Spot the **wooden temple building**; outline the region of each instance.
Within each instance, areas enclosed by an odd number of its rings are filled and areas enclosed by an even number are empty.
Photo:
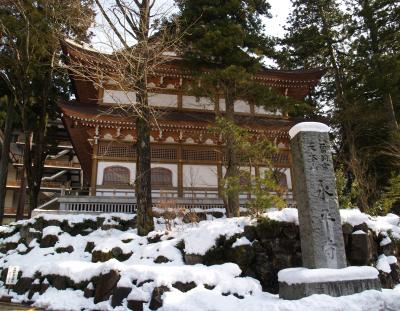
[[[224,145],[220,138],[211,133],[209,129],[215,120],[216,115],[223,115],[225,110],[224,98],[217,98],[212,101],[206,97],[196,97],[187,92],[184,86],[191,81],[192,75],[190,71],[183,68],[179,57],[173,57],[170,61],[157,67],[149,82],[150,91],[149,102],[158,121],[153,122],[151,131],[152,187],[154,198],[163,197],[209,199],[218,199],[219,180],[224,176]],[[123,106],[135,103],[136,96],[134,92],[123,90],[111,79],[100,81],[94,81],[71,72],[70,76],[76,99],[58,104],[62,114],[62,119],[82,168],[84,185],[88,189],[87,196],[106,197],[134,197],[135,163],[136,152],[135,143],[135,117],[127,113]],[[286,186],[289,199],[292,186],[288,130],[296,123],[283,110],[268,111],[243,100],[238,100],[235,104],[236,121],[256,136],[266,137],[276,143],[280,151],[273,156],[273,163],[280,175],[280,183]],[[319,81],[323,74],[322,70],[301,70],[287,71],[264,69],[254,77],[257,81],[270,87],[282,94],[300,100],[304,99]],[[98,52],[68,40],[63,45],[64,52],[69,60],[83,62],[95,58],[101,59],[105,56]],[[265,168],[257,167],[253,173],[258,174]],[[241,198],[246,199],[246,194],[242,194]]]

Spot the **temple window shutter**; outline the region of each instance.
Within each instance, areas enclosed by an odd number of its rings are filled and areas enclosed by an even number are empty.
[[[172,174],[171,170],[165,168],[159,167],[155,168],[151,168],[151,181],[152,187],[156,188],[165,187],[171,187],[173,186],[172,181]]]
[[[103,185],[129,185],[130,181],[130,172],[128,168],[120,166],[111,166],[104,169]]]

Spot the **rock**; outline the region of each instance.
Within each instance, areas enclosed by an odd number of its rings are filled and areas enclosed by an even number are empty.
[[[203,257],[201,255],[193,254],[185,254],[184,257],[185,264],[189,265],[202,264],[203,262]]]
[[[158,263],[158,264],[162,263],[166,263],[171,261],[166,257],[161,255],[159,256],[155,259],[154,258],[154,263]]]
[[[247,270],[251,264],[254,258],[254,252],[253,248],[249,245],[243,245],[228,249],[226,252],[226,257],[227,261],[237,263],[242,270],[242,271]]]
[[[198,286],[197,285],[196,283],[192,281],[188,283],[184,283],[179,281],[172,284],[173,287],[176,288],[182,292],[186,292],[189,291],[194,288]]]
[[[248,225],[244,227],[244,235],[248,240],[252,242],[253,241],[257,238],[257,235],[256,230],[254,226],[250,226]]]
[[[28,291],[29,291],[31,287],[34,280],[32,278],[26,277],[21,277],[17,282],[14,287],[13,289],[14,291],[15,292],[20,295],[24,294]]]
[[[363,234],[352,234],[350,238],[351,242],[349,254],[349,258],[348,259],[352,265],[368,265],[376,256],[376,245],[374,241],[371,233],[365,233]]]
[[[57,236],[53,235],[48,235],[44,237],[43,237],[40,243],[40,247],[43,248],[54,247],[55,245],[58,241],[59,240]]]
[[[95,289],[94,302],[95,304],[99,302],[108,300],[117,284],[120,278],[120,275],[118,271],[114,270],[109,270],[111,271],[106,274],[101,275],[96,279],[95,284]]]
[[[292,240],[296,239],[299,235],[299,227],[294,224],[294,223],[285,222],[283,223],[282,224],[282,232],[285,237],[291,240]]]
[[[59,290],[65,290],[68,286],[69,281],[68,277],[59,275],[49,275],[48,278],[50,284],[54,287]]]
[[[355,226],[354,225],[353,232],[359,231],[357,230],[361,230],[365,232],[366,233],[368,233],[368,229],[369,229],[368,225],[365,223],[360,224]]]
[[[113,248],[112,248],[111,252],[113,257],[116,258],[118,258],[121,254],[122,256],[123,252],[121,248],[119,247],[115,247]]]
[[[84,251],[87,252],[91,253],[95,247],[95,243],[90,241],[91,242],[87,242],[86,246]]]
[[[114,307],[121,306],[123,301],[123,300],[127,298],[132,289],[133,288],[127,287],[116,287],[115,289],[114,287],[111,303],[112,307]]]
[[[128,299],[127,304],[128,309],[135,311],[143,311],[143,304],[147,302],[146,301],[134,300],[129,300]]]
[[[85,288],[84,291],[84,297],[86,298],[90,298],[94,297],[94,291],[95,293],[93,286],[89,286]]]
[[[160,308],[163,304],[163,302],[162,297],[164,293],[170,291],[168,287],[166,286],[158,286],[160,287],[155,287],[152,293],[151,300],[149,306],[150,309],[152,310],[156,310]]]
[[[35,239],[40,239],[42,235],[41,232],[34,230],[34,229],[27,226],[24,226],[20,228],[21,243],[22,242],[27,246]]]
[[[344,223],[342,226],[342,230],[344,234],[352,234],[354,230],[353,231],[353,227],[352,225],[348,223]]]
[[[107,252],[103,252],[99,250],[92,252],[92,262],[105,262],[113,258],[112,252],[111,251]]]
[[[278,253],[273,257],[272,264],[274,269],[277,270],[281,270],[287,268],[292,267],[291,262],[291,255],[284,254],[280,253]]]
[[[55,249],[56,252],[59,253],[72,253],[74,250],[73,246],[69,245],[71,246],[64,247],[60,247]]]
[[[40,283],[35,283],[37,284],[32,284],[28,295],[28,299],[32,299],[33,295],[36,293],[40,293],[42,288],[42,287]]]
[[[156,234],[152,236],[148,236],[147,239],[150,244],[159,242],[161,241],[161,237],[164,235],[161,234]]]

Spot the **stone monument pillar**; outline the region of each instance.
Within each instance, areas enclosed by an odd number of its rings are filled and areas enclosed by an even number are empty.
[[[344,242],[338,203],[337,191],[329,138],[329,126],[320,123],[310,122],[304,122],[295,126],[290,130],[292,163],[294,182],[294,195],[298,208],[303,268],[291,268],[282,270],[278,273],[280,297],[284,299],[297,299],[314,294],[326,294],[334,296],[349,295],[369,289],[381,289],[377,271],[374,267],[347,267]]]
[[[329,127],[325,125],[316,123],[311,131],[301,131],[297,133],[296,127],[292,128],[291,133],[292,138],[290,142],[294,177],[295,177],[294,192],[299,212],[300,231],[303,266],[309,268],[346,268],[345,248],[338,205],[338,201],[329,135]]]

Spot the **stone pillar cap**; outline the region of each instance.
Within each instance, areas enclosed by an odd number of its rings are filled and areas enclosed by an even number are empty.
[[[327,125],[322,123],[316,122],[301,122],[292,127],[289,131],[289,135],[292,140],[299,132],[329,132],[331,128]]]

